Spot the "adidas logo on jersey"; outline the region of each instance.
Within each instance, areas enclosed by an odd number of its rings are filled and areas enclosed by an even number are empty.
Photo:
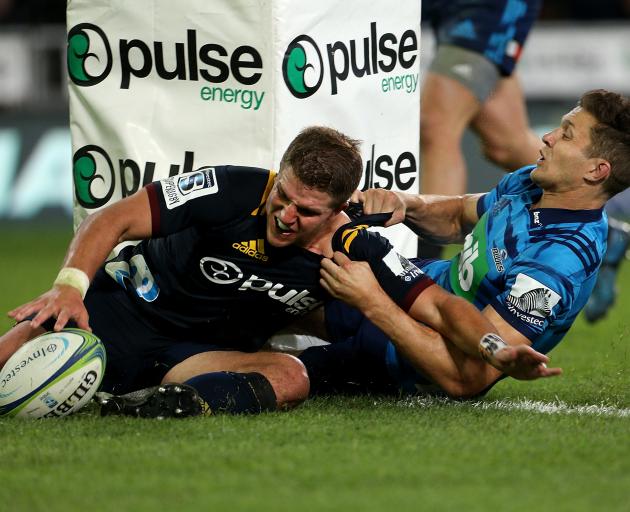
[[[269,259],[264,250],[264,239],[256,239],[258,240],[253,240],[233,243],[232,246],[235,249],[251,257],[261,261],[265,262]]]

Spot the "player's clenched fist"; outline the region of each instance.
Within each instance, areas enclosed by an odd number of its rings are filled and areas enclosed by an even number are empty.
[[[393,212],[392,217],[385,223],[385,227],[404,222],[406,213],[406,205],[402,197],[396,192],[384,189],[369,189],[361,193],[364,213],[367,214],[386,213]]]

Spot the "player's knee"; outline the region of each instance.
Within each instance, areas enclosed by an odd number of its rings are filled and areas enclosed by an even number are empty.
[[[275,391],[279,408],[285,409],[294,407],[308,398],[310,387],[310,383],[306,369],[303,363],[297,358],[288,354],[278,354],[278,362],[269,372],[269,379]]]
[[[453,147],[456,151],[460,146],[465,126],[461,128],[454,123],[448,124],[437,116],[432,114],[428,114],[421,117],[420,128],[420,140],[421,146],[425,151],[433,148],[437,149],[447,147]]]
[[[468,399],[479,395],[489,384],[478,378],[466,378],[464,375],[459,377],[452,377],[446,378],[437,383],[445,393],[450,397],[456,399]]]
[[[503,141],[484,141],[482,144],[482,151],[485,158],[500,167],[507,170],[512,170],[513,152],[510,145]]]
[[[482,152],[487,159],[507,171],[512,171],[525,165],[534,164],[538,156],[541,144],[536,134],[526,129],[513,133],[506,133],[505,131],[497,130],[491,134],[485,133],[479,133]]]
[[[439,140],[440,135],[444,135],[444,130],[441,129],[443,122],[439,117],[431,113],[427,113],[422,115],[420,123],[420,139],[423,144],[428,143],[432,143],[435,141]]]

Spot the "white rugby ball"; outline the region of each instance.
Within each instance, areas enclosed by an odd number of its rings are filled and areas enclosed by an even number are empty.
[[[26,343],[17,351],[11,357],[0,371],[0,416],[13,416],[27,418],[57,417],[67,415],[78,410],[88,402],[97,390],[103,377],[106,361],[105,348],[99,338],[84,330],[68,328],[58,332],[48,332]]]

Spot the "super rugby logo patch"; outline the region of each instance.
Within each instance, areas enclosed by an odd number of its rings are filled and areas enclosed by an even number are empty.
[[[551,315],[554,308],[560,300],[561,296],[557,293],[538,281],[524,274],[518,274],[514,283],[506,300],[506,305],[509,311],[522,321],[534,325],[542,327],[545,319]]]
[[[162,190],[167,208],[172,209],[180,206],[190,200],[200,197],[217,193],[219,189],[217,181],[214,167],[206,167],[195,171],[168,178],[162,180]]]

